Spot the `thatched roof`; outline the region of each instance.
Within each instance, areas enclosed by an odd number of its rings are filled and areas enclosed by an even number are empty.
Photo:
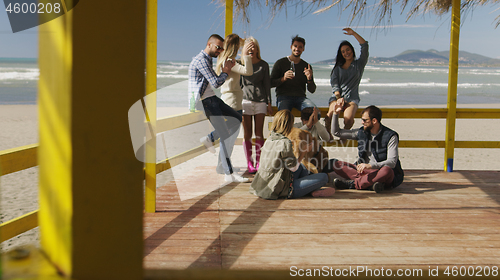
[[[428,13],[433,13],[440,16],[449,12],[452,4],[452,0],[379,0],[377,4],[373,1],[359,0],[234,0],[235,14],[238,18],[244,22],[249,22],[249,16],[248,11],[251,6],[258,8],[262,11],[267,9],[271,20],[280,12],[287,12],[288,8],[293,7],[300,13],[304,15],[310,13],[319,13],[327,11],[333,8],[337,8],[339,14],[346,13],[350,14],[349,24],[355,23],[368,16],[374,16],[374,26],[390,26],[393,10],[398,10],[402,14],[406,14],[408,20],[414,17],[424,15]],[[500,0],[461,0],[461,9],[464,13],[471,11],[476,7],[482,5],[499,3]],[[500,16],[498,16],[496,26],[500,26]],[[213,0],[221,3],[225,5],[225,0]]]

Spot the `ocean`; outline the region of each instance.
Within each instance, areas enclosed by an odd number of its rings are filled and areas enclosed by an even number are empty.
[[[448,68],[444,66],[384,65],[367,65],[360,86],[360,106],[377,105],[377,106],[392,105],[441,105],[446,106],[447,98]],[[36,60],[32,59],[10,59],[0,58],[0,104],[37,104],[37,85],[39,72]],[[474,67],[459,67],[457,103],[462,104],[488,104],[495,103],[500,104],[500,68]],[[157,69],[158,107],[187,107],[187,83],[189,62],[179,62],[159,61]],[[307,95],[317,106],[326,107],[329,98],[332,94],[329,77],[333,65],[313,65],[314,77],[318,88],[314,94],[307,93]],[[274,89],[272,89],[273,105],[275,101]]]

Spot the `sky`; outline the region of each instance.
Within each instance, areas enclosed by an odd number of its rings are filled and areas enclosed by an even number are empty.
[[[348,13],[340,17],[336,7],[322,14],[304,14],[292,7],[285,12],[281,12],[270,24],[268,10],[251,9],[250,13],[251,17],[249,24],[243,24],[241,20],[235,19],[233,31],[243,37],[251,35],[259,41],[262,58],[271,63],[282,57],[290,54],[291,37],[297,34],[306,39],[306,46],[302,58],[311,63],[322,60],[334,58],[339,44],[343,40],[349,40],[359,52],[359,47],[354,37],[343,34],[342,29],[348,26]],[[190,61],[205,45],[210,34],[216,33],[224,36],[224,8],[209,0],[158,0],[158,60],[169,61]],[[368,17],[362,21],[349,26],[370,43],[370,57],[391,57],[409,49],[427,50],[434,49],[441,51],[449,50],[450,34],[450,12],[440,17],[433,14],[421,15],[406,21],[407,9],[400,16],[400,5],[393,8],[392,26],[385,29],[373,28],[373,17]],[[462,27],[460,35],[460,50],[471,52],[494,58],[500,58],[500,27],[495,29],[495,19],[500,13],[500,4],[477,7],[473,12],[462,16]],[[38,27],[16,33],[12,33],[6,12],[0,12],[0,57],[38,57]]]

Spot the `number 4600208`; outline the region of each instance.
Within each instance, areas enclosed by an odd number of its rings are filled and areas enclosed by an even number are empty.
[[[499,274],[499,268],[496,266],[491,266],[493,267],[487,266],[454,266],[452,267],[448,266],[443,273],[444,275],[449,276],[498,276]]]
[[[54,13],[58,14],[61,13],[61,4],[59,3],[45,3],[47,4],[41,3],[29,3],[31,4],[25,3],[13,3],[15,4],[10,3],[9,4],[6,8],[7,13],[17,13],[15,14],[22,13],[26,14],[29,13],[33,14],[36,13]]]

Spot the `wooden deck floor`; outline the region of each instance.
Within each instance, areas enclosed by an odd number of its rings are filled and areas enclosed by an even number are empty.
[[[145,249],[144,257],[145,269],[219,268],[232,269],[280,269],[287,270],[294,265],[302,268],[363,266],[380,267],[423,268],[452,265],[500,265],[500,171],[459,171],[451,173],[436,171],[406,171],[405,182],[396,189],[380,194],[369,191],[344,190],[329,198],[306,198],[290,200],[263,200],[248,193],[249,184],[231,184],[196,198],[181,201],[176,184],[171,183],[157,190],[157,213],[145,215],[144,227]],[[199,168],[188,178],[177,180],[179,185],[200,188],[212,185],[216,188],[219,178],[214,176],[214,167]]]

